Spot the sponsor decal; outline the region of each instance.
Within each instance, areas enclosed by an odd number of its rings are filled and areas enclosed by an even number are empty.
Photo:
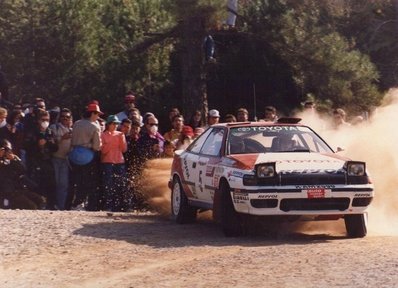
[[[260,127],[240,127],[233,131],[242,132],[250,132],[257,131],[261,132],[268,131],[276,132],[277,131],[299,131],[298,127],[290,126],[264,126]]]
[[[199,183],[198,187],[199,185],[200,192],[203,192],[203,181],[202,176],[203,172],[204,171],[200,170],[199,175],[199,180],[198,178]]]
[[[233,199],[235,203],[243,203],[244,201],[248,201],[249,199],[248,197],[237,195],[236,197],[235,195]]]
[[[315,188],[317,189],[312,189],[304,190],[301,192],[307,193],[307,198],[325,198],[326,196],[327,190],[323,188]]]
[[[213,179],[213,187],[217,187],[220,185],[218,185],[220,177],[219,175],[215,175]]]
[[[215,166],[207,166],[206,169],[206,176],[209,177],[213,177],[215,170]]]
[[[364,198],[371,197],[371,194],[369,193],[356,193],[355,192],[354,197]]]
[[[198,161],[198,165],[201,166],[205,166],[207,163],[207,161]]]
[[[239,178],[243,178],[244,174],[243,172],[239,171],[232,171],[232,172],[231,176]]]
[[[340,169],[339,170],[331,169],[293,169],[291,170],[282,170],[278,173],[285,174],[319,174],[323,173],[332,174],[343,174],[344,172],[344,170]]]
[[[313,163],[334,163],[340,163],[342,162],[337,160],[331,159],[287,159],[285,160],[277,160],[276,163]]]
[[[266,194],[268,195],[260,195],[259,194],[258,199],[276,199],[277,197],[278,196],[274,194],[272,195]]]
[[[335,188],[335,185],[296,185],[295,188],[298,189],[304,190],[317,189],[331,189]]]
[[[189,179],[190,175],[188,165],[185,157],[183,160],[183,167],[186,180],[187,179]]]
[[[239,202],[235,202],[238,201],[248,201],[249,199],[248,193],[243,193],[239,191],[241,190],[237,190],[233,192],[233,199],[235,203],[241,203]],[[238,191],[240,192],[237,192]]]
[[[240,171],[231,170],[233,171],[229,171],[227,174],[227,175],[230,179],[231,175],[233,177],[239,178],[243,178],[243,177],[245,173],[244,173]]]

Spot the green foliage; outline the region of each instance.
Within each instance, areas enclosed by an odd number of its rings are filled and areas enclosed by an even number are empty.
[[[137,1],[107,0],[100,1],[94,0],[76,1],[54,0],[41,0],[23,1],[5,0],[0,3],[1,43],[8,50],[0,55],[0,59],[10,78],[12,94],[15,102],[24,96],[28,99],[39,96],[52,100],[55,104],[82,109],[89,99],[98,99],[112,111],[121,108],[122,97],[127,90],[136,91],[138,97],[148,83],[148,78],[155,82],[164,83],[168,72],[170,45],[159,45],[153,47],[143,55],[131,55],[126,51],[149,33],[174,25],[174,20],[164,8],[170,6],[170,1],[157,0]],[[155,85],[155,90],[160,88]]]
[[[40,96],[52,100],[54,104],[81,110],[89,99],[98,99],[108,112],[117,112],[122,104],[122,96],[130,89],[138,96],[140,107],[143,111],[161,109],[164,105],[180,103],[189,111],[205,104],[206,84],[203,80],[206,73],[208,83],[218,91],[210,96],[216,98],[220,87],[245,81],[258,83],[271,81],[274,87],[267,99],[290,109],[311,92],[319,101],[331,106],[343,106],[351,110],[366,110],[380,102],[381,91],[397,84],[398,75],[397,32],[397,4],[391,0],[263,0],[239,1],[239,7],[237,24],[239,32],[227,40],[222,34],[217,40],[217,63],[214,69],[206,71],[203,62],[203,38],[207,33],[216,31],[226,17],[226,0],[219,0],[1,0],[0,5],[0,61],[9,78],[11,100],[29,99]],[[243,105],[246,98],[236,100]]]
[[[367,56],[353,47],[351,41],[335,30],[334,16],[331,12],[337,13],[343,11],[336,6],[328,6],[331,2],[309,0],[295,1],[257,1],[255,5],[246,10],[248,19],[255,19],[249,23],[263,38],[267,39],[284,60],[291,66],[296,84],[301,88],[303,98],[308,93],[313,93],[321,101],[331,101],[333,106],[344,106],[352,110],[363,110],[379,104],[381,95],[376,86],[379,76],[376,68]]]
[[[352,45],[363,53],[369,55],[371,60],[376,66],[381,75],[379,84],[382,89],[387,89],[391,87],[396,86],[398,77],[398,70],[396,69],[398,61],[398,54],[396,53],[398,45],[398,34],[396,33],[398,25],[398,17],[397,19],[398,7],[397,2],[392,0],[375,0],[371,1],[360,0],[350,1],[344,6],[339,8],[341,12],[334,17],[335,29],[345,36],[346,38],[351,39]]]

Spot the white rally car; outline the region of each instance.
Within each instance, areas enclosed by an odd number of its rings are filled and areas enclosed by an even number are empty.
[[[280,216],[281,220],[285,218],[298,220],[302,219],[325,220],[344,218],[348,237],[364,237],[367,233],[367,215],[366,210],[374,196],[374,188],[368,175],[365,163],[360,161],[352,161],[337,154],[310,127],[296,123],[300,120],[293,118],[283,118],[277,123],[263,122],[228,123],[213,125],[201,135],[185,150],[176,152],[173,162],[169,185],[172,191],[171,196],[172,216],[177,223],[189,223],[195,221],[198,211],[213,210],[213,217],[220,222],[226,236],[240,236],[243,232],[249,215],[264,216]],[[263,217],[264,222],[270,218]]]

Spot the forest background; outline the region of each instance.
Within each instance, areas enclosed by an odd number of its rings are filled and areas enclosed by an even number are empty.
[[[308,99],[315,99],[320,109],[326,111],[331,108],[344,107],[353,115],[368,111],[379,105],[385,92],[398,84],[398,4],[391,0],[239,0],[235,28],[225,26],[228,10],[225,0],[3,0],[0,3],[0,63],[7,78],[9,93],[8,99],[15,103],[29,102],[36,97],[44,97],[51,106],[68,107],[80,113],[89,100],[98,99],[104,112],[113,113],[120,111],[126,91],[133,91],[137,98],[137,105],[141,112],[151,111],[159,115],[166,115],[170,107],[177,107],[188,117],[195,110],[219,109],[222,114],[233,113],[240,107],[246,107],[252,115],[262,116],[265,105],[273,105],[286,116]],[[215,49],[212,60],[204,40],[209,36],[213,37]]]

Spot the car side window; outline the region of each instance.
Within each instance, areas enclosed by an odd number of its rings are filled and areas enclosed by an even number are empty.
[[[326,149],[324,144],[322,143],[316,138],[309,134],[302,134],[302,136],[308,146],[308,147],[311,151],[318,152],[328,152],[328,150]]]
[[[213,129],[210,128],[202,134],[189,146],[187,150],[188,150],[193,153],[199,153],[203,145],[203,144],[206,140]]]
[[[200,152],[203,154],[211,156],[216,156],[220,155],[220,153],[223,141],[224,131],[223,129],[213,129],[208,137],[204,143]]]

